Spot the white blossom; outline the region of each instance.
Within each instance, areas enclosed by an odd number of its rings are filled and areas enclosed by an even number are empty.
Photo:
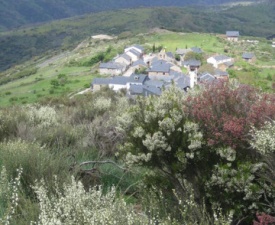
[[[266,124],[259,130],[258,130],[254,127],[252,127],[252,131],[251,131],[253,138],[253,139],[250,143],[252,147],[256,149],[262,154],[267,154],[275,151],[275,121],[269,122],[269,121],[264,123]]]

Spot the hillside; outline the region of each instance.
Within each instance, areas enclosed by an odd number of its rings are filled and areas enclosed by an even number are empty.
[[[183,48],[195,46],[202,48],[204,52],[204,59],[203,64],[206,64],[206,58],[216,53],[221,54],[227,54],[235,59],[235,68],[230,71],[230,78],[237,78],[240,82],[259,87],[266,91],[272,92],[275,79],[274,68],[271,67],[275,65],[275,50],[267,40],[263,38],[256,38],[260,43],[256,45],[241,41],[237,43],[230,43],[224,39],[223,35],[200,33],[178,33],[159,29],[155,29],[150,32],[136,35],[131,35],[126,38],[115,38],[112,40],[100,40],[89,37],[83,41],[72,50],[63,52],[52,57],[47,56],[28,61],[22,64],[0,73],[0,106],[18,104],[23,104],[41,101],[46,98],[51,98],[65,96],[72,96],[78,92],[82,91],[89,87],[93,78],[102,76],[98,74],[98,63],[91,63],[91,60],[100,53],[109,51],[106,60],[110,60],[117,54],[122,52],[125,46],[133,44],[139,44],[145,47],[147,53],[150,53],[154,44],[158,47],[164,46],[168,51],[175,52],[176,48]],[[241,57],[242,53],[247,51],[256,53],[257,61],[252,64],[245,62]],[[242,40],[251,39],[253,37],[242,37]]]
[[[12,66],[38,56],[45,54],[51,54],[52,51],[59,51],[70,49],[84,39],[92,35],[97,34],[104,33],[112,35],[118,35],[126,37],[129,32],[135,34],[148,31],[153,28],[158,27],[162,27],[171,30],[187,32],[202,32],[219,33],[223,34],[227,30],[239,30],[242,35],[266,37],[275,34],[274,24],[275,18],[275,3],[272,5],[263,3],[259,5],[237,6],[226,8],[207,8],[203,7],[175,8],[145,8],[125,10],[120,10],[109,12],[104,12],[51,22],[46,24],[13,31],[5,32],[0,33],[0,59],[0,72]]]
[[[238,42],[230,42],[224,35],[193,32],[194,33],[173,32],[163,29],[155,29],[148,33],[142,33],[121,38],[115,37],[104,40],[89,36],[71,51],[66,51],[53,57],[37,58],[1,73],[0,82],[6,81],[0,88],[0,223],[21,225],[38,224],[44,225],[55,224],[82,224],[89,225],[138,224],[180,225],[185,224],[210,225],[253,225],[263,217],[275,222],[275,186],[271,185],[274,181],[275,161],[274,149],[275,119],[275,94],[264,92],[243,83],[247,83],[261,87],[266,91],[275,91],[275,50],[265,38],[240,37]],[[234,66],[228,70],[230,83],[219,77],[207,85],[199,85],[185,92],[171,80],[169,88],[160,87],[162,80],[170,77],[161,71],[157,75],[160,80],[155,80],[156,88],[163,93],[158,95],[133,96],[127,88],[148,87],[155,81],[148,79],[143,75],[109,77],[108,80],[128,80],[127,83],[116,83],[112,88],[120,85],[120,91],[110,90],[104,82],[98,91],[94,90],[82,95],[76,93],[88,88],[94,77],[108,77],[97,73],[102,71],[98,65],[100,61],[108,61],[134,43],[136,49],[145,50],[144,61],[151,57],[151,69],[157,56],[162,59],[160,65],[167,65],[165,60],[171,60],[171,52],[196,48],[202,63],[200,69],[207,70],[206,59],[215,54],[223,54],[234,58]],[[242,57],[243,51],[252,51],[256,56],[255,61],[247,62]],[[183,73],[185,68],[179,67],[180,72],[169,71],[189,80]],[[128,54],[136,55],[133,48]],[[171,66],[176,63],[173,59]]]
[[[93,0],[81,0],[77,1],[69,0],[66,1],[62,0],[55,1],[35,0],[26,0],[22,1],[12,0],[8,1],[2,0],[0,2],[0,31],[6,30],[19,27],[23,25],[27,25],[55,20],[80,15],[87,13],[91,13],[109,10],[113,10],[125,8],[150,7],[161,6],[175,6],[180,7],[188,5],[194,5],[198,4],[205,5],[210,5],[232,2],[239,2],[242,0],[196,0],[192,1],[184,0],[160,0],[156,1],[134,0],[125,1],[121,0],[112,1],[112,0],[99,1]],[[257,0],[251,0],[248,2],[257,2]]]

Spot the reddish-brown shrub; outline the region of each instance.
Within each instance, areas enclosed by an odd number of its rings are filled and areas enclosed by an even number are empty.
[[[233,88],[228,82],[220,81],[205,86],[205,88],[201,94],[197,96],[192,96],[188,97],[188,100],[184,107],[188,114],[189,118],[199,123],[209,145],[221,145],[225,146],[228,145],[234,148],[238,146],[247,144],[248,134],[252,126],[260,127],[266,120],[275,118],[275,94],[261,93],[256,89],[247,85],[241,85],[238,87]]]
[[[258,221],[253,220],[255,221],[253,221],[253,225],[274,225],[275,223],[275,217],[269,215],[264,213],[260,213],[262,214],[257,214],[256,216]]]

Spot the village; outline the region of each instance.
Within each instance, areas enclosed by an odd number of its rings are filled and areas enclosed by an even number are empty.
[[[203,61],[203,49],[195,46],[190,48],[179,48],[174,52],[167,52],[165,48],[163,48],[158,52],[146,53],[144,49],[141,45],[133,45],[125,48],[122,54],[118,55],[111,61],[105,63],[101,62],[99,66],[99,71],[100,75],[108,75],[109,77],[96,78],[92,81],[91,86],[92,91],[97,91],[106,86],[115,91],[126,90],[128,95],[132,97],[139,95],[147,96],[150,95],[161,95],[162,90],[166,89],[173,84],[185,92],[194,87],[195,85],[207,82],[214,82],[218,80],[229,80],[228,68],[234,67],[234,58],[228,56],[223,54],[214,54],[206,59],[206,62]],[[239,31],[227,31],[225,37],[230,42],[239,42]],[[242,59],[249,62],[255,61],[255,55],[250,52],[244,52],[242,55]],[[200,72],[199,70],[203,63],[208,63],[209,71]]]

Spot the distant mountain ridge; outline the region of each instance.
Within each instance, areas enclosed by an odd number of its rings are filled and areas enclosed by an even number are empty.
[[[102,1],[94,0],[23,0],[0,0],[0,31],[3,31],[19,27],[23,25],[27,25],[55,20],[89,13],[126,8],[146,7],[167,6],[176,6],[180,7],[190,5],[214,5],[235,2],[243,2],[244,0],[170,0],[127,0],[129,1],[121,0],[106,0]],[[250,2],[257,2],[260,0],[246,0]]]

